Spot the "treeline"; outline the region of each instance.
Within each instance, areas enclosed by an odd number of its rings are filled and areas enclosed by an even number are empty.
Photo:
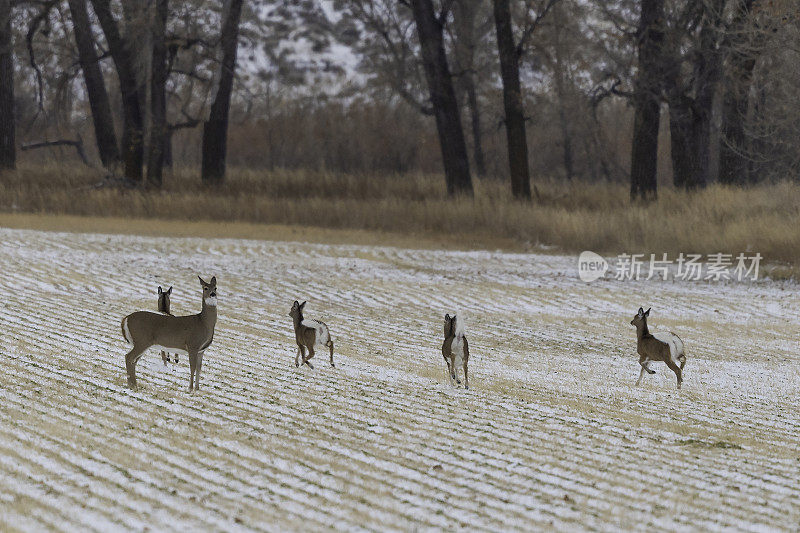
[[[255,168],[309,168],[361,173],[444,172],[448,194],[471,194],[473,176],[507,177],[514,198],[531,199],[536,177],[617,181],[629,178],[631,198],[647,200],[657,197],[659,169],[669,168],[674,186],[691,190],[715,182],[744,185],[767,179],[797,179],[800,162],[800,110],[795,94],[800,82],[799,0],[345,0],[284,2],[265,0],[0,0],[0,168],[14,168],[18,150],[69,149],[91,164],[96,158],[110,173],[146,187],[158,187],[171,164],[200,165],[202,181],[210,185],[224,180],[227,162]]]

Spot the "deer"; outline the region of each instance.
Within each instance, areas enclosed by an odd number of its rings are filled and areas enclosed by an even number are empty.
[[[641,306],[630,324],[637,328],[637,351],[640,357],[639,362],[641,369],[636,385],[639,386],[645,373],[653,374],[657,373],[648,366],[651,361],[663,361],[675,373],[677,380],[677,388],[680,389],[683,379],[682,374],[686,361],[684,343],[677,335],[671,332],[662,332],[650,333],[646,324],[652,307],[645,312]]]
[[[171,303],[170,299],[173,287],[171,286],[167,291],[163,291],[161,286],[158,286],[158,311],[164,314],[171,315],[170,308]],[[164,366],[167,366],[168,362],[170,362],[170,354],[162,349],[161,355]],[[178,355],[176,352],[175,356],[174,363],[178,363]]]
[[[147,349],[153,347],[188,355],[190,367],[190,379],[189,390],[199,390],[200,379],[204,352],[212,343],[217,317],[217,281],[215,275],[208,283],[198,276],[202,289],[201,313],[185,316],[177,316],[145,311],[137,311],[123,318],[121,322],[122,336],[132,347],[125,357],[128,385],[131,389],[136,390],[137,386],[135,371],[137,363]]]
[[[458,378],[456,365],[460,362],[463,366],[464,380],[465,389],[469,389],[468,374],[469,346],[466,336],[464,334],[463,321],[458,320],[456,315],[451,316],[446,313],[444,323],[444,341],[442,347],[442,353],[447,366],[451,382],[457,385],[462,384]]]
[[[310,361],[314,357],[315,353],[314,346],[321,346],[328,347],[330,352],[330,363],[331,367],[335,367],[334,360],[334,345],[327,325],[321,321],[310,319],[304,319],[303,310],[307,302],[306,300],[301,304],[295,300],[290,311],[289,316],[293,319],[293,323],[295,334],[295,339],[298,346],[298,351],[295,360],[295,364],[298,368],[303,364],[307,365],[312,369],[314,368]],[[308,356],[306,356],[306,350],[308,350]],[[300,360],[302,356],[302,363]]]

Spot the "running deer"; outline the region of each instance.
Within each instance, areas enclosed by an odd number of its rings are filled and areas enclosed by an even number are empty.
[[[684,344],[678,336],[671,332],[663,332],[649,333],[647,322],[651,307],[645,312],[641,306],[631,322],[637,329],[637,351],[640,357],[639,362],[641,366],[640,375],[635,385],[639,385],[645,373],[655,374],[655,371],[650,369],[649,365],[650,361],[663,361],[675,374],[677,378],[677,388],[680,389],[683,380],[682,371],[686,363]]]
[[[314,346],[321,346],[328,347],[330,351],[330,365],[335,368],[333,356],[334,354],[334,345],[327,325],[320,321],[309,319],[304,319],[303,314],[303,309],[307,302],[305,300],[301,305],[298,301],[294,301],[293,305],[288,316],[292,317],[298,351],[295,360],[296,367],[306,364],[313,369],[313,365],[309,362],[315,355]],[[305,356],[307,348],[309,355]],[[302,362],[299,360],[302,355]]]
[[[158,311],[171,316],[170,307],[171,303],[170,300],[172,289],[172,285],[167,291],[163,291],[161,286],[158,287]],[[166,366],[169,361],[170,363],[170,354],[162,349],[161,354],[163,364]],[[174,363],[178,363],[178,355],[176,352]]]
[[[212,343],[217,316],[217,306],[216,277],[212,277],[208,283],[198,276],[202,287],[202,308],[199,314],[184,316],[176,316],[144,311],[135,312],[122,319],[121,326],[123,336],[127,342],[133,346],[125,358],[129,387],[133,389],[137,387],[135,372],[136,364],[148,348],[155,347],[173,352],[188,354],[190,366],[190,383],[189,390],[199,390],[199,385],[204,352]]]
[[[456,315],[451,316],[446,313],[444,324],[444,341],[442,347],[442,353],[447,366],[451,381],[457,384],[461,383],[457,376],[457,364],[461,363],[463,367],[465,389],[469,389],[468,380],[468,370],[469,348],[468,342],[464,332],[463,322],[458,320]]]

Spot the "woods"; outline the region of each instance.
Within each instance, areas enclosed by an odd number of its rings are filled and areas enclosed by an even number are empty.
[[[589,0],[495,0],[486,3],[455,0],[334,0],[323,2],[161,0],[0,0],[0,167],[15,168],[19,152],[45,153],[47,159],[68,160],[75,154],[58,147],[75,147],[91,163],[142,187],[160,189],[174,163],[198,170],[200,184],[222,184],[228,167],[326,169],[350,173],[442,172],[448,195],[474,194],[473,179],[504,179],[513,199],[531,200],[532,184],[541,179],[628,182],[631,200],[653,201],[664,185],[692,191],[716,182],[740,186],[775,179],[797,179],[800,163],[797,139],[800,110],[791,95],[799,80],[798,63],[798,22],[796,0],[760,4],[751,0]]]

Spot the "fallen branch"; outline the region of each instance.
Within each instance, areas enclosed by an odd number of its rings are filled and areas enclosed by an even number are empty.
[[[62,146],[72,146],[75,148],[78,155],[86,166],[91,166],[85,153],[83,148],[83,144],[81,140],[73,140],[61,139],[63,140],[47,141],[38,142],[19,146],[21,151],[26,151],[35,149]]]

